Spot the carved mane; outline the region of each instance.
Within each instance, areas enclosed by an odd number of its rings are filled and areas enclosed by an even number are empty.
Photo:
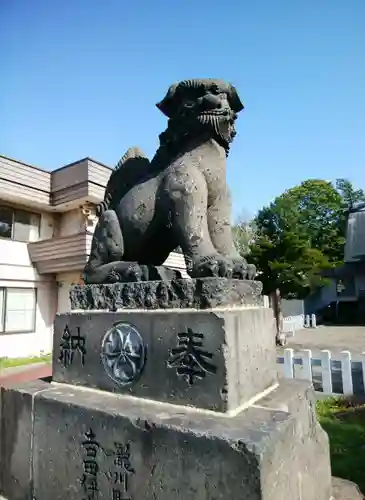
[[[115,202],[119,202],[120,198],[119,194],[121,190],[128,189],[128,185],[133,185],[132,179],[129,178],[132,176],[127,174],[132,170],[139,170],[142,165],[147,163],[150,164],[149,160],[139,147],[130,147],[118,162],[112,172],[108,181],[105,192],[104,199],[97,207],[96,214],[99,217],[107,210],[113,207]]]

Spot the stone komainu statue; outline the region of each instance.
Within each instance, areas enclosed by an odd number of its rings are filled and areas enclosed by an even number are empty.
[[[99,219],[94,234],[90,256],[84,272],[85,283],[110,283],[118,281],[134,281],[152,279],[164,279],[165,274],[157,271],[172,251],[180,246],[188,263],[188,272],[193,277],[231,277],[241,279],[252,278],[256,271],[238,253],[233,242],[231,230],[231,207],[226,178],[226,160],[230,145],[235,135],[235,120],[243,106],[234,87],[220,80],[208,79],[194,79],[181,82],[170,87],[165,98],[156,106],[169,118],[167,128],[160,136],[160,146],[151,162],[138,148],[130,148],[114,168],[107,185],[104,201],[98,206]]]

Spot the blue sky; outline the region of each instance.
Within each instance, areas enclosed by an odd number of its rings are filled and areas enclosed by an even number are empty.
[[[228,161],[228,182],[232,192],[235,217],[242,211],[252,214],[284,190],[308,178],[349,178],[358,187],[365,187],[365,0],[252,1],[184,0],[173,2],[165,0],[0,0],[0,62],[2,67],[0,82],[0,153],[46,169],[53,169],[87,156],[113,166],[130,146],[139,145],[151,158],[156,149],[159,135],[167,121],[154,105],[163,97],[169,85],[178,80],[197,77],[218,77],[233,82],[246,106],[237,123],[238,134]]]

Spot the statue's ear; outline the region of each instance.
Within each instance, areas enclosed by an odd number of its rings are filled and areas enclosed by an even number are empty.
[[[169,88],[167,93],[163,100],[156,104],[156,107],[164,114],[170,119],[175,112],[177,107],[176,96],[176,90],[178,86],[178,84],[174,84],[169,87]]]
[[[237,113],[243,110],[244,106],[239,97],[236,88],[232,85],[230,85],[230,103],[232,110],[236,112]]]

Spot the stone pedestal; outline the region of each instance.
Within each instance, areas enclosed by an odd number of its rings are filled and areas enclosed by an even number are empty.
[[[261,296],[262,284],[256,281],[220,278],[200,278],[198,279],[174,279],[170,281],[133,282],[95,285],[76,285],[71,288],[70,294],[71,308],[75,310],[108,310],[115,311],[119,309],[166,309],[187,308],[202,309],[239,306],[243,305],[258,306],[263,306],[263,297]]]
[[[277,383],[274,322],[271,309],[238,307],[233,309],[189,310],[134,310],[118,312],[89,312],[66,314],[57,316],[54,329],[53,381],[78,385],[170,403],[224,412],[233,411],[259,397]],[[136,352],[128,354],[128,348]]]
[[[311,402],[309,385],[305,383],[286,382],[263,400],[235,416],[227,417],[217,413],[104,392],[65,385],[40,383],[2,392],[3,426],[8,430],[2,435],[3,493],[11,500],[34,498],[38,500],[79,500],[85,498],[167,500],[219,498],[277,500],[330,500],[331,484],[327,437],[316,422]]]
[[[39,382],[2,390],[0,403],[1,415],[0,440],[0,490],[8,499],[67,500],[99,499],[122,500],[217,500],[223,498],[257,500],[330,500],[332,490],[327,436],[316,421],[311,383],[298,381],[277,382],[275,363],[275,337],[271,310],[261,307],[252,294],[246,305],[243,294],[234,308],[219,307],[202,310],[189,309],[98,311],[76,312],[58,317],[55,324],[54,343],[54,378],[52,383]]]

